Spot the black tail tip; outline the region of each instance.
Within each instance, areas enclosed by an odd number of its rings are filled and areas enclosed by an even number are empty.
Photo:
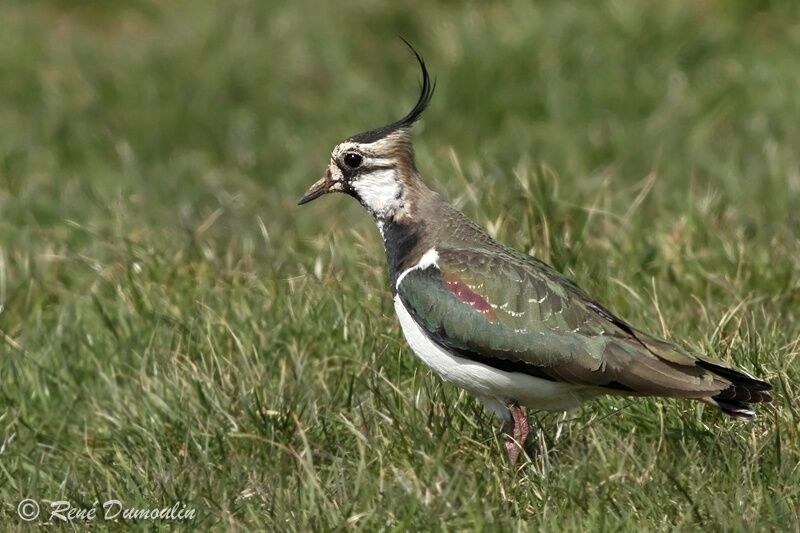
[[[745,420],[752,420],[756,418],[756,412],[747,404],[743,402],[733,401],[729,401],[712,399],[713,404],[717,406],[723,413],[734,418]]]
[[[708,399],[708,403],[716,406],[725,414],[738,419],[751,420],[755,418],[756,414],[751,404],[768,403],[772,401],[772,396],[769,391],[773,389],[770,384],[743,371],[725,366],[708,360],[700,360],[697,365],[728,381],[730,385],[714,396]]]
[[[716,406],[724,413],[729,416],[740,419],[748,420],[752,420],[756,417],[756,413],[751,404],[768,403],[772,401],[772,395],[766,390],[770,388],[766,383],[760,382],[767,387],[749,387],[738,384],[733,384],[727,389],[710,399],[710,403]]]

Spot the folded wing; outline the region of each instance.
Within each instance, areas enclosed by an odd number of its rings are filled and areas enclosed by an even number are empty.
[[[679,346],[638,331],[589,298],[581,289],[548,266],[530,257],[508,249],[494,250],[437,249],[438,261],[426,268],[413,270],[404,275],[397,290],[406,308],[436,343],[455,354],[507,371],[520,372],[555,381],[603,387],[625,394],[669,396],[712,400],[721,394],[728,403],[769,401],[769,385],[722,363],[691,354]]]

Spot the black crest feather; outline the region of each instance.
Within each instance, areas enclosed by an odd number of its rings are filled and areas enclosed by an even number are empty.
[[[432,82],[424,61],[420,55],[409,42],[401,37],[401,39],[409,48],[417,60],[421,69],[422,77],[421,91],[418,99],[415,105],[404,117],[390,124],[364,132],[355,135],[349,138],[350,141],[362,143],[370,143],[378,140],[397,130],[401,129],[410,128],[420,117],[432,98],[435,87],[435,83]]]

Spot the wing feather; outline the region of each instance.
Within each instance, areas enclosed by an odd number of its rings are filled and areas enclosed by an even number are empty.
[[[729,386],[728,382],[697,364],[700,359],[678,346],[638,331],[590,298],[576,285],[548,266],[528,256],[505,249],[489,251],[439,248],[437,264],[406,274],[398,288],[398,293],[414,318],[438,344],[459,355],[503,369],[525,372],[549,380],[611,388],[626,394],[653,394],[682,397],[705,397],[719,392]]]

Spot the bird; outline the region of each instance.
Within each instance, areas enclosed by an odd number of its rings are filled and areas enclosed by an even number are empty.
[[[754,419],[753,405],[772,401],[770,384],[739,368],[695,352],[634,327],[594,299],[569,278],[533,256],[501,244],[422,181],[414,156],[411,130],[430,103],[435,87],[422,56],[406,41],[422,72],[421,90],[415,105],[405,116],[389,124],[351,136],[335,146],[324,174],[298,200],[300,206],[328,193],[339,192],[355,198],[373,217],[384,245],[393,304],[403,334],[410,348],[435,374],[481,400],[488,411],[502,419],[507,457],[512,466],[517,463],[531,427],[524,410],[566,411],[604,395],[631,397],[652,396],[696,400],[714,406],[732,418]]]

